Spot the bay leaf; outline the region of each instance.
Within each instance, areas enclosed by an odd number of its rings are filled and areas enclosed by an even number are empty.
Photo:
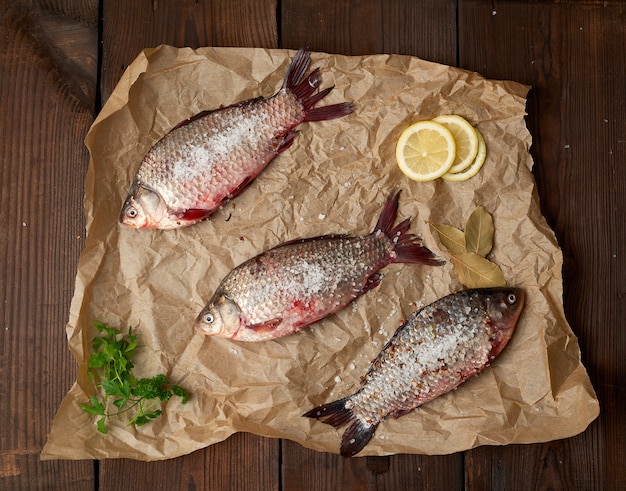
[[[494,226],[492,217],[482,206],[478,206],[471,214],[467,221],[465,229],[465,243],[467,252],[472,252],[484,257],[490,252],[493,246]]]
[[[451,226],[443,224],[438,224],[430,223],[431,227],[437,231],[441,242],[452,254],[466,252],[465,234],[460,230]]]
[[[467,288],[482,288],[506,286],[506,281],[500,268],[496,264],[473,252],[464,252],[466,253],[452,254],[451,259],[455,270],[462,284]]]

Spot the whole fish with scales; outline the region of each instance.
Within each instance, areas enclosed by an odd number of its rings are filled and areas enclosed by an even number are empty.
[[[292,144],[296,135],[295,127],[304,122],[329,120],[350,114],[355,108],[348,102],[319,107],[313,107],[331,91],[332,87],[317,91],[322,81],[318,68],[305,78],[311,60],[308,52],[301,48],[294,57],[280,90],[270,98],[259,97],[214,110],[202,112],[175,127],[152,147],[143,159],[133,181],[119,217],[121,223],[133,228],[174,229],[191,225],[207,218],[226,202],[241,193],[266,167],[278,155]]]
[[[487,368],[502,351],[511,338],[524,305],[524,293],[522,289],[504,287],[461,291],[442,298],[410,315],[380,352],[361,381],[362,386],[355,394],[310,410],[304,416],[318,419],[338,429],[349,424],[341,439],[340,454],[346,457],[354,456],[364,448],[375,433],[377,426],[387,418],[397,418],[409,413],[418,407],[454,389],[473,376]],[[410,438],[420,438],[411,434]]]
[[[228,273],[196,320],[196,328],[205,335],[224,337],[242,341],[261,341],[285,336],[308,326],[337,312],[361,295],[378,286],[384,276],[377,272],[390,263],[418,263],[435,266],[442,264],[429,249],[418,243],[416,237],[408,233],[410,218],[394,226],[398,209],[399,192],[389,195],[373,232],[365,236],[330,235],[287,242],[265,252],[243,263]]]

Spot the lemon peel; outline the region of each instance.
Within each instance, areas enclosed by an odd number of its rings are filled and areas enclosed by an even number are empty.
[[[467,180],[476,175],[482,167],[486,159],[486,144],[482,135],[477,132],[479,142],[477,155],[473,163],[467,168],[461,172],[455,173],[448,172],[441,177],[445,180],[455,182],[459,182]]]
[[[461,116],[453,114],[436,116],[433,121],[440,123],[449,129],[455,138],[456,148],[456,156],[454,162],[448,173],[457,173],[462,171],[469,167],[475,160],[478,150],[479,139],[475,129],[466,119]]]

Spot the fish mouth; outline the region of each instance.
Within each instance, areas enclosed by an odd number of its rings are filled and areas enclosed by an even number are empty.
[[[200,323],[196,323],[195,328],[195,332],[204,336],[211,337],[220,337],[219,333],[216,330],[209,327]]]
[[[120,221],[121,224],[129,228],[137,230],[137,229],[142,228],[135,223],[129,221],[123,216],[121,216],[119,221]]]
[[[196,318],[194,322],[194,327],[196,331],[202,334],[207,335],[211,335],[215,334],[214,332],[214,328],[213,328],[202,321],[202,314],[201,312]]]
[[[212,335],[215,333],[213,333],[205,326],[200,322],[196,322],[195,325],[195,330],[200,333],[204,335]]]
[[[161,196],[158,192],[142,183],[134,182],[130,189],[129,194],[122,207],[119,218],[120,223],[131,228],[137,229],[148,228],[156,228],[167,212],[167,208]]]

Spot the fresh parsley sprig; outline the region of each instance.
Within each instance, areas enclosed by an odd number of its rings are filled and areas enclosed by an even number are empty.
[[[81,409],[89,414],[98,416],[97,427],[100,432],[106,434],[107,430],[106,424],[107,418],[125,413],[132,410],[137,411],[127,424],[141,426],[161,415],[162,410],[154,408],[157,404],[166,402],[173,396],[181,397],[183,405],[189,400],[189,394],[184,388],[171,384],[166,375],[160,374],[150,378],[136,379],[131,371],[134,367],[131,359],[137,348],[137,337],[130,326],[128,335],[122,335],[120,331],[100,322],[96,321],[93,326],[103,335],[93,339],[92,346],[94,351],[90,357],[88,364],[89,378],[102,390],[104,394],[91,396],[88,403],[80,404]],[[109,400],[117,410],[109,411]]]

